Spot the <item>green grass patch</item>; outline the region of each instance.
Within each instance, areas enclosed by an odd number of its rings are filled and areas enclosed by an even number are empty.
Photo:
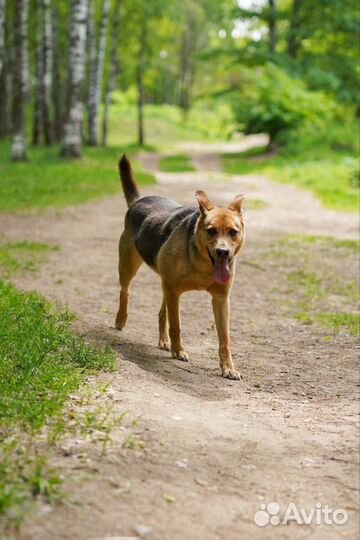
[[[360,318],[359,314],[355,314],[343,312],[333,313],[322,313],[310,314],[309,311],[302,311],[295,314],[295,318],[303,324],[306,325],[312,325],[315,321],[319,321],[325,329],[330,329],[334,334],[338,334],[341,331],[346,331],[351,335],[359,337],[360,335]]]
[[[358,253],[360,249],[360,240],[344,239],[339,239],[329,236],[317,236],[313,235],[293,234],[289,234],[282,240],[288,243],[291,243],[299,245],[322,245],[327,247],[344,248],[352,251]]]
[[[281,269],[282,282],[280,287],[287,299],[286,303],[292,316],[302,324],[311,325],[317,322],[325,328],[337,333],[342,330],[352,335],[357,335],[359,299],[359,287],[357,278],[358,266],[359,241],[355,240],[339,239],[328,236],[321,236],[297,234],[289,234],[279,239],[265,257],[274,268]]]
[[[257,198],[246,198],[244,204],[245,209],[254,210],[261,210],[265,209],[268,205],[267,204],[264,200]]]
[[[37,271],[42,263],[46,261],[47,255],[51,252],[59,250],[59,247],[55,245],[51,246],[43,243],[23,241],[17,242],[10,242],[0,239],[0,277],[7,278],[16,273],[22,273],[26,271]]]
[[[329,328],[335,332],[333,333],[338,333],[342,330],[346,330],[352,335],[360,337],[360,318],[359,314],[341,313],[320,313],[317,317],[322,324],[327,328]]]
[[[111,349],[102,350],[86,344],[82,338],[73,334],[70,327],[74,317],[67,310],[55,307],[38,294],[19,292],[13,285],[0,281],[0,426],[0,513],[7,524],[19,522],[26,512],[34,496],[41,495],[49,500],[59,495],[59,477],[47,467],[43,436],[40,444],[37,440],[37,435],[45,430],[47,442],[54,441],[65,428],[67,419],[63,416],[63,408],[69,395],[80,387],[88,375],[101,370],[110,371],[115,369],[117,358]]]
[[[359,212],[359,189],[353,180],[357,165],[355,156],[333,151],[326,151],[321,148],[316,156],[316,150],[308,151],[298,155],[268,155],[264,152],[264,148],[259,148],[257,156],[263,154],[263,159],[252,159],[255,154],[247,152],[236,154],[223,154],[222,159],[225,172],[232,174],[262,174],[274,180],[286,183],[292,183],[302,188],[311,190],[321,201],[327,207],[337,210]]]
[[[69,393],[79,386],[85,374],[103,369],[113,369],[117,358],[110,350],[102,351],[86,345],[83,340],[73,334],[69,328],[75,317],[66,310],[54,307],[46,300],[35,293],[25,293],[17,291],[14,286],[0,281],[0,310],[2,314],[0,326],[0,378],[1,384],[0,407],[0,415],[2,427],[18,423],[37,429],[44,424],[48,417],[58,413]]]
[[[161,158],[159,166],[161,171],[166,172],[190,172],[196,170],[191,163],[189,156],[183,155],[169,155]]]
[[[321,287],[322,283],[321,278],[317,274],[313,272],[309,272],[303,269],[299,269],[288,273],[287,277],[290,283],[294,285],[303,289],[306,295],[312,298],[317,298],[323,296],[324,294]]]
[[[33,208],[62,207],[69,205],[83,203],[107,195],[118,193],[121,189],[117,165],[119,158],[125,151],[132,161],[137,180],[140,185],[151,184],[155,182],[154,176],[144,171],[134,157],[137,147],[109,148],[84,148],[84,156],[79,161],[60,157],[58,147],[45,148],[41,147],[30,148],[29,153],[30,161],[23,163],[14,163],[10,161],[10,147],[8,143],[0,143],[0,211],[26,211]]]

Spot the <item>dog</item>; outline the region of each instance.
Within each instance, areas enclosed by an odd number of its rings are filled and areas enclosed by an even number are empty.
[[[162,282],[163,298],[159,316],[159,348],[171,351],[172,357],[184,361],[189,361],[182,342],[179,308],[179,300],[182,293],[192,290],[206,290],[211,294],[214,316],[218,335],[220,366],[224,378],[239,380],[241,376],[234,366],[230,349],[229,326],[229,295],[235,273],[235,258],[244,243],[245,237],[245,229],[242,209],[243,195],[239,195],[225,208],[216,207],[209,199],[204,191],[198,190],[195,195],[199,208],[182,206],[171,200],[158,196],[148,196],[141,198],[129,161],[125,155],[119,161],[120,178],[128,208],[125,218],[125,226],[119,241],[119,266],[120,300],[115,325],[118,330],[122,330],[125,326],[128,314],[129,287],[143,261],[160,276]]]

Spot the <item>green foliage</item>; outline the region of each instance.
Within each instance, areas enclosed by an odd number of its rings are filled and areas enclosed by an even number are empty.
[[[307,90],[305,84],[300,80],[291,77],[278,67],[270,63],[265,66],[254,69],[241,69],[239,77],[239,90],[235,90],[232,96],[232,101],[235,117],[239,124],[239,129],[247,134],[265,133],[269,135],[271,142],[280,142],[287,132],[298,128],[305,122],[313,124],[319,123],[319,119],[329,117],[329,110],[332,104],[323,94]]]
[[[83,160],[74,161],[61,158],[57,147],[47,148],[37,147],[32,149],[30,153],[31,162],[13,163],[8,159],[10,154],[8,144],[4,143],[0,145],[0,210],[10,211],[25,210],[32,208],[42,208],[50,206],[61,207],[72,204],[82,203],[105,195],[119,192],[120,186],[117,165],[118,159],[125,151],[131,158],[136,148],[132,147],[114,148],[85,148]],[[154,183],[155,179],[151,174],[144,172],[136,161],[134,163],[137,180],[141,185]]]
[[[223,155],[223,164],[226,172],[233,174],[256,174],[260,173],[280,182],[293,183],[303,188],[311,190],[323,203],[327,207],[339,210],[358,212],[359,208],[359,189],[354,179],[358,174],[358,161],[356,157],[358,138],[358,129],[355,123],[349,119],[349,115],[342,114],[342,126],[339,126],[340,118],[334,122],[316,126],[307,126],[289,138],[287,144],[277,153],[267,153],[266,147],[261,147],[255,152],[235,154],[229,154]]]
[[[0,239],[0,276],[5,277],[9,277],[16,272],[33,271],[37,271],[39,267],[40,263],[44,262],[48,253],[59,249],[58,246],[51,246],[43,243],[23,241],[19,242],[10,242]]]
[[[190,161],[189,157],[185,155],[172,155],[164,156],[160,161],[160,170],[166,172],[190,172],[195,170]]]
[[[169,148],[182,141],[192,141],[196,140],[209,141],[224,139],[224,133],[228,133],[232,124],[232,114],[228,104],[218,102],[213,104],[207,100],[197,100],[185,119],[178,107],[166,104],[162,105],[148,104],[144,107],[145,122],[149,140],[155,149]],[[113,97],[113,103],[109,120],[109,141],[110,145],[121,147],[131,144],[136,138],[137,122],[136,95],[135,89],[131,87],[125,92],[114,92]]]

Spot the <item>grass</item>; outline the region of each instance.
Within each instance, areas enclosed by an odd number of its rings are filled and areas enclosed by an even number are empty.
[[[341,330],[346,330],[352,335],[360,337],[360,318],[359,314],[341,313],[320,313],[317,317],[320,322],[326,327],[337,333]]]
[[[117,167],[117,162],[122,153],[126,152],[132,160],[137,180],[140,185],[152,184],[156,181],[152,174],[145,173],[133,156],[138,149],[134,147],[110,148],[84,148],[84,157],[80,160],[73,160],[60,157],[58,147],[45,148],[41,147],[34,147],[29,150],[30,161],[25,163],[14,163],[10,161],[10,148],[8,143],[0,143],[0,211],[26,211],[33,208],[62,207],[87,202],[102,196],[118,193],[121,189]]]
[[[59,474],[48,466],[47,453],[51,446],[69,426],[69,418],[64,410],[69,394],[79,390],[90,374],[100,371],[111,371],[115,369],[117,358],[112,350],[95,348],[85,343],[83,339],[72,332],[71,327],[74,316],[65,309],[54,306],[35,292],[20,292],[11,284],[0,278],[0,502],[1,534],[13,526],[20,524],[27,512],[31,509],[34,498],[39,496],[50,502],[63,496],[60,486],[61,480]],[[47,254],[59,248],[36,242],[9,242],[2,238],[0,245],[0,277],[5,278],[20,272],[37,270]],[[87,429],[109,431],[111,427],[106,425],[108,414],[102,416],[102,411],[98,411],[95,417],[86,418]],[[103,441],[108,440],[106,432]]]
[[[359,189],[353,182],[357,161],[352,153],[337,152],[319,148],[318,154],[314,149],[291,155],[281,154],[268,156],[266,146],[257,149],[237,154],[224,154],[222,158],[224,169],[228,174],[263,174],[275,180],[285,183],[292,183],[302,188],[311,190],[321,201],[326,207],[337,210],[359,212]]]
[[[276,245],[269,253],[271,260],[275,257],[277,267],[281,268],[286,277],[287,283],[285,292],[290,300],[289,306],[293,317],[303,324],[308,325],[319,323],[326,329],[336,334],[341,331],[355,336],[359,335],[359,287],[356,277],[358,266],[359,240],[344,240],[326,236],[320,236],[296,234],[289,234],[278,241]]]
[[[189,156],[183,155],[172,155],[164,156],[160,161],[160,170],[164,172],[190,172],[196,170],[191,163]]]
[[[158,105],[146,104],[144,108],[145,128],[145,141],[161,150],[175,147],[179,143],[185,141],[216,141],[221,140],[234,129],[231,111],[228,105],[203,101],[196,101],[185,119],[182,112],[178,107],[167,105]],[[109,144],[115,146],[125,146],[133,143],[137,136],[137,120],[136,95],[131,95],[131,91],[127,93],[117,92],[113,94],[113,102],[109,124]]]
[[[0,276],[4,278],[8,278],[15,273],[22,273],[26,271],[37,271],[39,268],[41,263],[45,262],[48,254],[54,251],[58,251],[59,247],[55,245],[51,246],[43,243],[23,241],[19,242],[10,242],[0,238]]]
[[[30,504],[34,496],[41,495],[50,500],[58,496],[60,479],[47,465],[43,439],[40,445],[37,439],[38,434],[45,429],[47,441],[55,441],[66,426],[66,417],[62,413],[69,394],[82,385],[89,374],[102,370],[112,371],[116,364],[116,356],[110,349],[102,350],[89,346],[79,337],[73,334],[69,326],[75,317],[66,310],[55,307],[38,294],[20,292],[13,285],[0,281],[0,310],[2,314],[0,325],[0,425],[0,513],[7,523],[20,521]]]
[[[303,234],[288,234],[285,240],[287,243],[301,245],[309,245],[324,246],[338,248],[342,248],[353,251],[354,253],[358,253],[360,250],[360,240],[344,239],[340,239],[329,236],[301,235]]]
[[[264,200],[257,198],[246,198],[244,204],[245,209],[254,210],[261,210],[265,209],[268,205],[267,204]]]

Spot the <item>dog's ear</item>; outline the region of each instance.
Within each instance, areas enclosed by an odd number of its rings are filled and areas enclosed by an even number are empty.
[[[211,210],[215,208],[215,206],[209,199],[207,195],[204,191],[200,190],[196,191],[195,196],[198,202],[200,211],[204,216]]]
[[[229,209],[236,212],[240,214],[242,210],[242,203],[245,198],[246,197],[242,194],[238,195],[234,198],[234,199],[228,206]]]

